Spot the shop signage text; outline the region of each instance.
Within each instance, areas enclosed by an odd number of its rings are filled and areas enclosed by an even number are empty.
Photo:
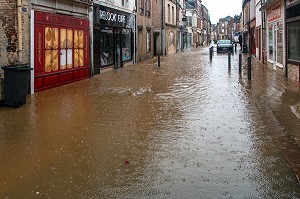
[[[268,21],[270,22],[281,18],[281,7],[279,4],[279,6],[271,10],[269,15],[269,19]]]
[[[126,17],[123,15],[116,14],[112,12],[108,12],[100,10],[100,19],[103,20],[109,21],[116,22],[116,21],[120,23],[126,23]]]
[[[294,0],[287,0],[286,3],[286,5],[289,5],[293,3],[294,2],[296,1]]]
[[[130,13],[127,13],[122,11],[107,7],[98,5],[95,5],[94,8],[94,22],[97,24],[112,26],[121,27],[126,27],[129,19]]]

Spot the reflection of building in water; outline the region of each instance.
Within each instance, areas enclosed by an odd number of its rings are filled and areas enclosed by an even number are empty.
[[[122,67],[124,62],[132,60],[133,42],[133,36],[132,27],[129,27],[130,19],[132,19],[132,10],[127,12],[126,13],[126,9],[120,10],[115,9],[110,7],[111,5],[99,2],[101,4],[94,4],[94,26],[93,57],[94,73],[99,75],[101,67],[102,68],[112,67],[117,68]],[[109,13],[109,16],[106,14]]]

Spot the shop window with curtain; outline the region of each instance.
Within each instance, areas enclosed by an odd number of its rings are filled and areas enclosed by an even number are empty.
[[[54,72],[58,70],[58,28],[45,27],[45,72],[49,73],[50,72]]]
[[[131,36],[132,34],[131,29],[122,29],[122,61],[127,61],[132,60],[132,54],[131,50],[132,52],[131,39],[132,39]]]
[[[77,30],[61,28],[62,29],[46,27],[45,30],[45,72],[49,73],[50,72],[55,72],[59,70],[61,71],[74,68],[83,67],[84,63],[84,32],[81,30]]]
[[[288,61],[296,62],[300,63],[300,25],[300,21],[294,21],[296,22],[292,22],[288,23],[287,30],[288,49]]]

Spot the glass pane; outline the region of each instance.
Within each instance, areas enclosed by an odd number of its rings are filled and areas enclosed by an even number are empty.
[[[67,48],[72,48],[73,46],[73,31],[69,29],[67,31]]]
[[[101,66],[105,66],[108,65],[113,64],[114,54],[114,41],[113,30],[111,29],[102,29],[101,32],[100,45],[101,49]]]
[[[53,71],[57,71],[58,69],[58,50],[53,50],[52,53],[52,69]]]
[[[269,38],[268,42],[269,48],[269,59],[273,60],[273,25],[269,25]]]
[[[57,28],[53,28],[52,33],[52,37],[53,47],[52,45],[53,49],[58,49],[58,29]]]
[[[78,30],[74,30],[74,48],[79,48],[79,39]]]
[[[73,64],[73,49],[68,49],[67,52],[67,68],[70,69],[74,66],[72,66]]]
[[[122,61],[126,61],[131,60],[131,30],[129,29],[122,29]]]
[[[66,69],[67,65],[66,60],[67,55],[66,57],[66,50],[64,49],[63,48],[60,52],[60,69],[62,70]]]
[[[283,64],[283,54],[284,56],[283,47],[283,24],[280,22],[278,26],[278,30],[276,36],[277,34],[277,46],[276,44],[277,48],[277,62],[281,64]]]
[[[60,48],[64,48],[65,50],[66,46],[66,29],[61,29],[60,32]]]
[[[83,48],[84,46],[84,32],[83,31],[79,31],[79,48]]]
[[[74,66],[76,69],[79,65],[79,50],[78,49],[74,49]]]
[[[51,72],[52,68],[52,51],[50,50],[46,50],[45,53],[45,72]]]
[[[300,21],[296,21],[298,22],[293,22],[288,24],[288,59],[296,61],[300,61],[300,25]]]
[[[45,29],[45,49],[51,49],[52,47],[52,33],[51,28],[47,27]]]
[[[83,60],[84,56],[84,52],[83,49],[79,49],[79,65],[81,68],[84,64],[84,58]]]

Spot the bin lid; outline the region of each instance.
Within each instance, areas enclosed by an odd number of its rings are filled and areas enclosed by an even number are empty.
[[[13,65],[11,66],[2,66],[1,68],[4,70],[33,70],[33,68],[31,68],[28,66],[23,66]]]

